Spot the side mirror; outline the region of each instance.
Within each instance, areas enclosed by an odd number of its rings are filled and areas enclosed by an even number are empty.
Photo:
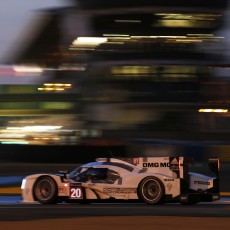
[[[59,173],[63,174],[65,179],[67,179],[67,174],[69,174],[69,170],[60,170]]]

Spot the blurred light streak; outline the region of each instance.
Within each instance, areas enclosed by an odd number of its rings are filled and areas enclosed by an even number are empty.
[[[214,113],[227,113],[228,111],[228,109],[199,109],[199,113],[200,112],[212,113],[210,112]]]
[[[42,73],[43,71],[44,70],[40,67],[36,66],[13,66],[14,71],[20,73]]]
[[[48,86],[58,86],[71,87],[72,85],[72,84],[58,83],[46,83],[43,85]]]
[[[34,140],[60,140],[60,138],[56,137],[35,137]]]
[[[44,87],[39,87],[38,90],[41,91],[63,91],[67,89],[70,89],[72,86],[72,84],[60,83],[45,83],[44,86],[46,87],[42,88]]]
[[[2,133],[0,134],[0,138],[24,138],[25,136],[25,134],[11,133],[6,133],[4,132],[9,132],[9,130],[1,130]]]
[[[26,126],[24,127],[8,127],[5,129],[10,130],[15,130],[28,131],[39,132],[48,131],[60,129],[64,126]]]
[[[1,142],[1,144],[29,144],[29,142],[21,141],[5,141]]]
[[[108,37],[128,37],[131,35],[123,34],[103,34],[103,36]]]
[[[62,88],[55,88],[47,87],[45,88],[38,88],[39,91],[63,91],[66,89]]]
[[[96,46],[101,44],[107,42],[107,38],[101,37],[79,37],[73,41],[72,44],[72,45],[77,46]]]

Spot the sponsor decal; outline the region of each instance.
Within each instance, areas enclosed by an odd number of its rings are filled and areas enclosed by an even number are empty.
[[[59,187],[58,191],[59,189],[59,193],[64,193],[65,191],[65,187]]]
[[[88,185],[89,187],[93,187],[97,184],[93,183],[89,183]]]
[[[177,159],[175,157],[171,162],[171,164],[177,164],[175,165],[179,164]]]
[[[139,158],[133,158],[133,163],[134,165],[138,165],[139,163]]]
[[[70,189],[70,199],[83,199],[83,192],[82,187],[76,186],[71,186]]]
[[[178,171],[179,169],[178,165],[171,165],[170,169],[173,171]]]
[[[172,160],[170,160],[170,170],[175,171],[179,171],[179,158],[172,158]]]
[[[125,194],[136,193],[136,188],[104,188],[103,191],[103,193],[108,194]]]
[[[220,199],[220,196],[218,195],[213,195],[213,199],[218,200],[216,199]]]
[[[153,163],[155,162],[144,162],[143,164],[143,168],[149,167],[147,168],[152,167],[168,167],[171,165],[169,163],[165,162],[164,163],[162,162],[158,163],[158,162]]]
[[[166,185],[169,191],[172,189],[172,185],[173,184],[169,183]]]
[[[181,166],[180,162],[180,158],[178,157],[170,157],[170,170],[174,172],[175,173],[176,173],[178,179],[180,176],[180,166]]]
[[[210,182],[208,181],[194,181],[194,184],[205,185],[210,185]]]
[[[188,195],[184,194],[182,195],[181,196],[181,200],[183,200],[187,201],[188,199]]]
[[[122,178],[121,176],[118,180],[118,184],[121,185],[122,183]]]
[[[174,181],[174,179],[172,178],[164,178],[164,181]]]

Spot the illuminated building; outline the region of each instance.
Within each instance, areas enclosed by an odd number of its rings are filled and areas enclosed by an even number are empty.
[[[72,92],[67,100],[75,101],[78,113],[77,118],[81,123],[80,130],[96,130],[102,139],[120,139],[124,140],[141,139],[216,140],[227,140],[226,132],[230,133],[230,127],[226,126],[224,121],[229,122],[229,105],[230,99],[229,80],[219,76],[216,70],[226,65],[224,49],[225,39],[219,32],[223,27],[228,0],[211,1],[189,0],[191,1],[175,0],[131,1],[81,0],[76,7],[48,10],[42,14],[46,24],[35,39],[30,42],[30,46],[14,59],[15,64],[27,64],[35,63],[44,69],[45,73],[52,72],[52,80],[56,82],[66,82],[73,85]],[[211,113],[199,113],[206,109],[210,109]],[[77,102],[71,97],[78,97]],[[226,111],[217,113],[214,111]]]

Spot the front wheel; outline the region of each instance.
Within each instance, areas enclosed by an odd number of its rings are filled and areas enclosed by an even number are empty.
[[[34,185],[33,192],[35,200],[36,200],[43,204],[52,204],[57,202],[57,197],[58,191],[56,182],[50,177],[49,176],[46,176],[38,178]]]
[[[138,193],[141,200],[148,204],[158,204],[163,202],[164,194],[165,196],[164,186],[161,181],[157,178],[153,177],[146,177],[146,178],[142,180],[138,188]]]

